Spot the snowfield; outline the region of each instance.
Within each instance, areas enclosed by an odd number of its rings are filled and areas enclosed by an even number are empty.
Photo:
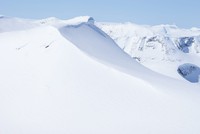
[[[200,31],[197,29],[190,30],[174,29],[167,36],[155,31],[158,36],[153,37],[151,28],[140,26],[135,26],[135,24],[127,24],[138,28],[131,29],[125,25],[99,23],[95,22],[93,18],[87,16],[79,17],[69,20],[62,20],[55,18],[49,18],[41,20],[29,20],[2,16],[0,19],[0,128],[0,134],[131,134],[135,133],[140,134],[199,134],[200,130],[199,126],[200,122],[200,110],[199,106],[200,100],[199,67],[198,38]],[[175,37],[177,30],[186,37],[185,38]],[[160,27],[155,27],[158,31],[160,31]],[[178,46],[175,41],[181,42]],[[142,51],[134,49],[139,47]],[[143,28],[144,32],[138,32]],[[134,44],[134,42],[140,42],[138,47],[138,43]],[[132,48],[130,53],[128,48]],[[187,38],[191,36],[195,38]]]

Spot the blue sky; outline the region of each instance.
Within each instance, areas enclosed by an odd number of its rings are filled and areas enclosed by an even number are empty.
[[[133,22],[139,24],[147,24],[151,25],[162,24],[175,24],[181,27],[187,28],[194,27],[200,27],[200,0],[189,0],[191,1],[185,0],[0,0],[0,14],[17,17],[30,18],[34,18],[38,19],[43,18],[50,17],[54,16],[62,19],[66,19],[78,16],[84,15],[88,15],[94,17],[98,21],[121,22],[128,22],[126,21]]]

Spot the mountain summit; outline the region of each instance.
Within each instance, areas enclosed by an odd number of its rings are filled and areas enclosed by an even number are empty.
[[[200,133],[199,127],[200,121],[200,110],[199,105],[200,101],[199,68],[199,51],[198,36],[199,30],[187,30],[181,29],[171,26],[163,28],[163,26],[154,27],[131,24],[114,24],[97,22],[91,17],[79,17],[68,20],[61,20],[54,17],[40,20],[35,20],[15,18],[9,17],[0,19],[0,100],[0,134],[81,134],[79,133],[87,134],[131,134],[135,133],[144,134],[166,134],[173,133],[177,134]],[[180,35],[176,33],[179,31]]]

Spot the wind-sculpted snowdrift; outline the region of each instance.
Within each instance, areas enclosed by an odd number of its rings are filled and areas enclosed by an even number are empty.
[[[135,133],[142,134],[160,134],[179,133],[184,134],[193,133],[198,134],[200,131],[199,127],[200,121],[200,110],[199,106],[200,100],[200,96],[199,84],[192,84],[184,80],[177,80],[157,73],[152,71],[138,63],[122,50],[118,46],[107,34],[94,25],[94,20],[90,17],[80,17],[70,20],[60,20],[55,18],[51,18],[42,20],[34,20],[30,21],[30,27],[13,29],[13,27],[26,23],[21,19],[13,19],[12,26],[3,29],[0,34],[0,103],[0,134],[51,134],[103,134],[131,134]],[[0,23],[4,21],[3,17]]]

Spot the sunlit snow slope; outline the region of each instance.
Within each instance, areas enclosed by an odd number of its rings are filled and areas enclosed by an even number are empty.
[[[140,134],[187,134],[189,133],[196,134],[200,133],[199,123],[200,125],[200,110],[199,106],[200,100],[200,87],[199,83],[193,84],[185,80],[177,80],[155,72],[145,67],[137,62],[122,50],[118,46],[112,39],[95,25],[92,17],[80,17],[69,20],[61,20],[54,18],[50,18],[42,20],[27,20],[15,18],[1,17],[0,20],[0,102],[0,134],[131,134],[135,133]]]

